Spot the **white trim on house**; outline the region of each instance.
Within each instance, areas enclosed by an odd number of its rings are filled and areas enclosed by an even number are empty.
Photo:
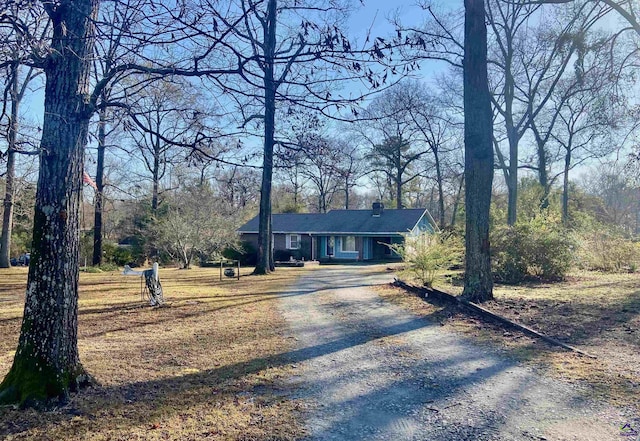
[[[286,234],[286,248],[290,250],[296,250],[300,249],[301,235],[297,233],[289,233],[291,234]],[[295,242],[293,239],[295,236]]]
[[[440,231],[440,227],[439,226],[433,217],[428,210],[425,210],[425,211],[420,217],[416,223],[409,232],[411,234],[418,234],[422,231],[415,231],[416,229],[420,224],[422,220],[426,217],[429,224],[431,224],[434,232],[436,231]]]

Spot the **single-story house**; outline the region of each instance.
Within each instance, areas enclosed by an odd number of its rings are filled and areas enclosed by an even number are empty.
[[[394,259],[400,258],[386,245],[391,244],[402,243],[405,234],[416,234],[422,231],[433,231],[432,218],[426,209],[385,209],[381,203],[374,203],[371,210],[332,210],[327,213],[288,213],[272,215],[272,229],[275,260],[303,259],[324,261],[333,260],[358,261],[370,261]],[[238,229],[242,241],[248,242],[257,250],[257,242],[259,221],[257,216]]]

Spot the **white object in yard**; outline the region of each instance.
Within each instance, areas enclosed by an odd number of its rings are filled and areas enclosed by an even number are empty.
[[[125,265],[124,268],[123,275],[140,275],[140,276],[144,274],[144,271],[141,271],[133,270],[129,265]]]
[[[149,299],[151,306],[158,306],[163,304],[163,293],[159,278],[159,264],[155,261],[151,269],[139,271],[131,269],[131,266],[125,265],[122,275],[132,275],[141,276],[141,289],[140,293],[143,300],[145,296]]]

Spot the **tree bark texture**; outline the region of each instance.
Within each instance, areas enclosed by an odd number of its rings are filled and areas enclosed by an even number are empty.
[[[19,68],[16,62],[12,67],[12,82],[10,91],[11,101],[11,118],[9,122],[7,160],[7,165],[5,179],[5,196],[3,204],[3,210],[2,233],[0,237],[0,268],[8,268],[11,266],[10,261],[10,253],[14,203],[14,192],[15,160],[18,128],[19,108],[20,100],[18,96],[19,92],[18,87],[18,78]]]
[[[104,163],[106,144],[106,123],[107,113],[106,109],[101,109],[99,113],[98,132],[97,162],[96,175],[96,188],[94,203],[94,212],[93,257],[92,261],[94,266],[102,265],[103,243],[103,204],[104,200],[103,196],[104,182]]]
[[[267,274],[275,269],[272,254],[271,192],[272,186],[274,141],[275,133],[275,119],[277,83],[274,77],[274,71],[276,39],[277,0],[269,0],[268,5],[267,17],[264,30],[265,66],[264,77],[265,105],[263,165],[259,217],[259,228],[257,250],[257,263],[253,274]]]
[[[52,47],[45,66],[46,86],[39,175],[35,206],[33,244],[28,277],[25,307],[18,346],[11,369],[0,386],[0,402],[34,405],[54,399],[65,399],[69,392],[87,384],[88,378],[80,362],[77,343],[77,323],[79,236],[79,213],[82,185],[83,156],[86,145],[89,121],[92,112],[88,100],[91,59],[95,37],[94,22],[98,8],[99,0],[68,0],[45,5],[53,25]]]
[[[481,302],[492,298],[493,285],[490,260],[489,227],[489,213],[493,176],[492,122],[491,100],[488,87],[487,66],[487,31],[485,23],[485,11],[484,0],[465,0],[464,82],[465,148],[466,256],[466,266],[463,297],[471,301]]]

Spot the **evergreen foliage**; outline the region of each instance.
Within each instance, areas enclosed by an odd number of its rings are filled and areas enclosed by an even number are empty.
[[[496,281],[512,284],[516,284],[528,280],[553,281],[562,280],[572,266],[575,245],[568,230],[564,228],[558,217],[548,213],[542,213],[529,220],[520,220],[513,226],[503,225],[495,228],[492,232],[492,265]]]

